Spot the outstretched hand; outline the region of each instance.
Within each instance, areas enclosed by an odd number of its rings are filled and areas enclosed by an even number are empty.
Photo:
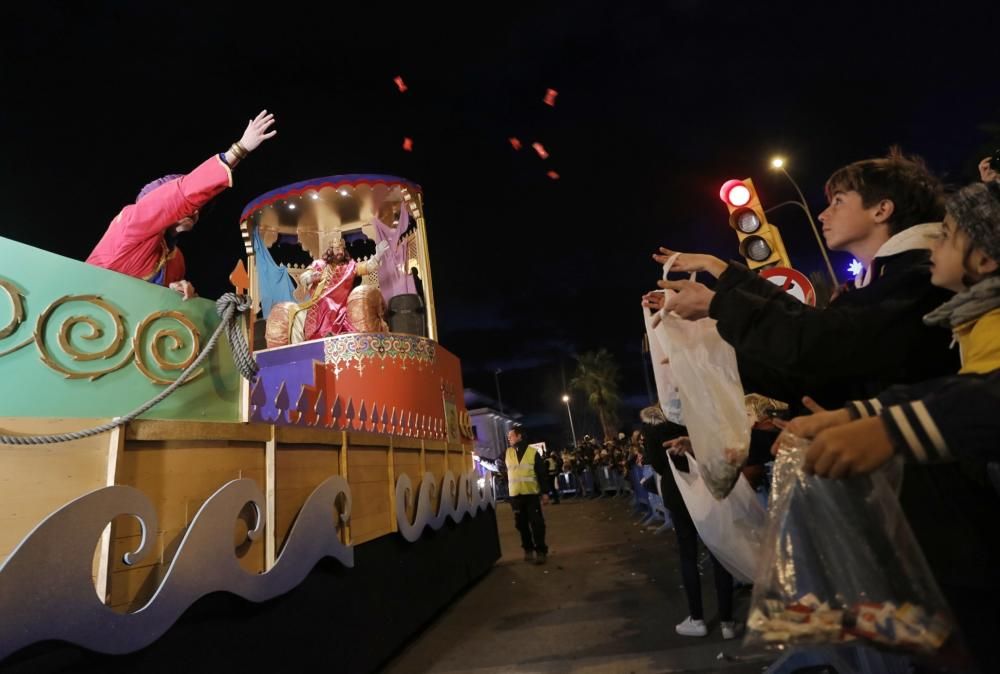
[[[307,269],[299,275],[298,279],[299,281],[299,286],[306,289],[316,281],[321,273],[319,270]]]
[[[715,293],[706,286],[698,282],[686,280],[674,281],[662,281],[657,282],[658,286],[665,289],[673,290],[677,293],[669,299],[668,308],[682,318],[689,320],[695,320],[709,316],[709,308]]]
[[[654,311],[659,311],[663,306],[665,302],[664,292],[661,290],[647,292],[642,298],[642,306],[653,310]]]
[[[371,258],[372,262],[376,265],[380,264],[381,260],[385,255],[390,246],[388,242],[384,240],[377,242],[375,252]]]
[[[773,423],[785,433],[808,439],[814,438],[823,430],[851,422],[850,416],[846,409],[827,410],[806,395],[802,400],[805,407],[810,410],[811,414],[797,417],[789,421],[774,418]],[[771,455],[776,455],[779,445],[782,440],[781,436],[772,444]]]
[[[691,454],[693,457],[693,449],[689,436],[681,436],[667,441],[663,443],[663,447],[671,454],[676,455]]]
[[[268,131],[275,121],[273,114],[263,109],[254,119],[250,120],[239,142],[247,151],[252,152],[266,140],[276,135],[277,130]]]
[[[671,267],[671,272],[698,272],[705,271],[718,278],[729,265],[715,256],[705,254],[689,253],[679,253],[664,247],[659,247],[659,253],[653,253],[653,259],[660,264],[665,264],[672,255],[679,255]]]
[[[887,462],[894,454],[894,447],[885,425],[880,417],[874,416],[831,427],[819,433],[809,447],[804,458],[803,469],[807,472],[821,477],[840,478],[869,473]]]

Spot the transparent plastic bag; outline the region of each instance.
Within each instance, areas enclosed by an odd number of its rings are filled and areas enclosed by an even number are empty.
[[[954,629],[954,622],[883,470],[846,479],[826,479],[806,474],[801,467],[809,442],[785,433],[774,468],[771,506],[747,624],[746,644],[776,646],[804,644],[833,644],[851,642],[893,650],[933,652],[942,647]]]

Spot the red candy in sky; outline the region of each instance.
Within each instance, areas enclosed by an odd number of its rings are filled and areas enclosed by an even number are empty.
[[[522,143],[517,137],[512,137],[508,139],[510,144],[516,150],[520,150],[522,147]]]
[[[550,179],[555,180],[559,180],[560,177],[558,173],[551,170],[547,172],[547,175]]]
[[[406,151],[412,151],[413,143],[412,139],[408,137],[404,137],[402,148]]]
[[[394,78],[394,81],[398,88],[401,93],[405,92],[408,88],[400,75]]]
[[[558,94],[556,90],[549,88],[546,92],[544,99],[544,103],[550,106],[555,107],[555,100]]]
[[[542,144],[538,142],[532,144],[533,148],[539,156],[539,157],[543,159],[547,159],[549,155]]]

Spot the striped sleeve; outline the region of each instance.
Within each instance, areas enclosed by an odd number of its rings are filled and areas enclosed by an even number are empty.
[[[882,403],[876,398],[867,400],[851,401],[846,405],[846,409],[853,420],[875,416],[881,414],[883,409]]]
[[[921,463],[953,461],[966,459],[992,461],[1000,461],[1000,369],[986,374],[953,375],[906,386],[893,386],[874,399],[849,402],[845,407],[852,419],[879,416],[898,451],[910,460]]]
[[[941,431],[922,400],[912,402],[907,402],[885,408],[881,416],[895,447],[910,460],[920,463],[932,463],[955,460]]]

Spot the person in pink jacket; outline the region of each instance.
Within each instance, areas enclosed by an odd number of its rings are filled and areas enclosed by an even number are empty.
[[[273,115],[264,110],[249,122],[241,138],[226,151],[210,158],[186,175],[176,174],[164,176],[146,185],[139,193],[135,203],[125,206],[112,221],[107,230],[87,259],[88,263],[168,287],[182,294],[186,300],[196,295],[194,286],[185,279],[186,268],[183,255],[176,245],[176,238],[179,233],[191,230],[197,222],[200,209],[225,188],[232,186],[232,169],[265,140],[274,136],[277,130],[269,130],[275,121]]]

